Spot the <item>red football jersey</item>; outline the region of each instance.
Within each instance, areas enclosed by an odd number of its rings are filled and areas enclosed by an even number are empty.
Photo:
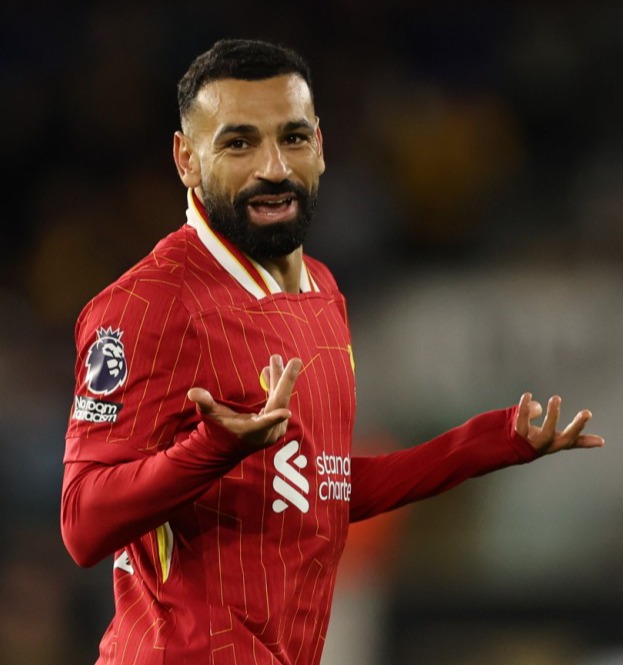
[[[350,521],[362,519],[453,486],[465,478],[535,457],[532,447],[513,432],[513,409],[487,413],[423,446],[380,457],[350,458],[355,405],[354,365],[344,300],[326,266],[305,256],[299,294],[283,293],[265,270],[211,230],[199,201],[189,192],[188,224],[161,241],[150,255],[95,298],[82,312],[77,325],[76,391],[67,436],[62,525],[67,546],[78,562],[87,566],[114,552],[115,615],[102,641],[99,663],[109,665],[253,664],[314,665],[320,661],[337,568]],[[239,411],[258,412],[267,398],[261,372],[272,354],[304,361],[290,404],[292,414],[286,436],[275,445],[257,452],[200,415],[186,394],[190,386],[206,387],[217,400]]]

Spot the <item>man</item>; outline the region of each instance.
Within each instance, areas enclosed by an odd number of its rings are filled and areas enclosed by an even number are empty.
[[[318,664],[326,633],[337,566],[350,524],[450,488],[467,478],[565,448],[603,446],[601,437],[581,434],[591,413],[582,410],[564,431],[557,431],[560,397],[550,399],[542,428],[530,424],[542,409],[526,392],[517,407],[483,414],[423,445],[378,457],[350,457],[355,404],[354,368],[344,300],[327,268],[303,254],[302,245],[311,218],[324,165],[321,130],[315,113],[308,67],[296,53],[258,41],[223,40],[195,60],[178,86],[182,130],[174,134],[174,157],[179,176],[188,189],[187,224],[161,241],[152,253],[87,304],[77,324],[76,394],[67,435],[61,525],[68,550],[79,564],[89,566],[114,553],[115,616],[101,643],[99,663],[110,665],[149,664]]]

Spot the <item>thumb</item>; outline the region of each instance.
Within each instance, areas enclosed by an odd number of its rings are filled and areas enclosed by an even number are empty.
[[[211,394],[206,389],[197,387],[193,387],[188,391],[187,395],[190,400],[197,404],[201,411],[205,413],[210,413],[214,409],[215,401]]]

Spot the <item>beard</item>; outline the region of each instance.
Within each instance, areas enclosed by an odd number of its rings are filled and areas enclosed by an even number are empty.
[[[279,183],[263,181],[254,186],[241,191],[232,202],[223,194],[211,191],[206,180],[202,184],[203,202],[212,228],[223,236],[246,254],[255,260],[274,259],[288,255],[304,243],[317,202],[317,186],[308,192],[302,185],[286,180]],[[286,193],[294,194],[298,202],[298,213],[293,220],[286,222],[278,222],[260,226],[251,221],[248,214],[247,207],[251,198],[264,195],[277,195]]]

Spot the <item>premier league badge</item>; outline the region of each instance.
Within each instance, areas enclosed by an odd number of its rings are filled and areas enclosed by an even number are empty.
[[[127,366],[124,348],[121,339],[123,332],[119,329],[114,330],[110,327],[106,329],[102,328],[97,330],[97,338],[88,351],[86,362],[87,372],[86,380],[90,392],[100,395],[108,395],[124,384],[127,377]]]

